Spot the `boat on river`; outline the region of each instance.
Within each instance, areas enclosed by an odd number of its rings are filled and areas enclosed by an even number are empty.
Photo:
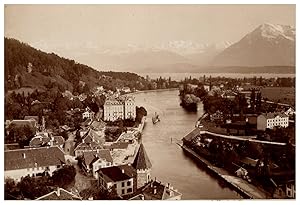
[[[153,116],[152,119],[153,124],[155,124],[160,121],[159,115],[155,112],[154,118]]]

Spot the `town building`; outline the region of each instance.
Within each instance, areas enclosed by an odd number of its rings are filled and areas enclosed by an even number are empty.
[[[137,190],[136,183],[136,176],[137,178],[136,170],[130,165],[118,165],[120,166],[115,166],[103,168],[99,169],[98,174],[98,180],[99,184],[102,188],[106,190],[115,189],[115,190],[119,196],[123,196],[125,195],[132,194]]]
[[[104,148],[109,149],[111,151],[124,150],[128,148],[129,143],[127,142],[115,142],[110,144],[104,145]]]
[[[294,179],[271,179],[271,180],[273,184],[273,190],[272,197],[275,198],[281,199],[286,198],[294,199],[296,198],[296,194],[295,181]]]
[[[47,136],[43,135],[39,135],[34,137],[30,140],[29,145],[31,147],[39,147],[50,146],[50,138]]]
[[[112,97],[108,98],[105,102],[104,107],[104,121],[115,121],[119,119],[123,119],[122,120],[126,119],[130,119],[134,120],[136,116],[136,109],[135,100],[133,96],[127,95],[126,96]]]
[[[291,116],[295,114],[295,112],[294,108],[290,107],[286,109],[285,109],[284,113],[289,116]]]
[[[5,166],[4,174],[5,178],[8,177],[18,181],[23,177],[27,176],[27,175],[31,176],[35,176],[47,173],[51,175],[58,168],[65,164],[65,160],[64,153],[59,147],[55,146],[56,147],[45,147],[24,149],[12,150],[4,152],[4,160]]]
[[[14,128],[18,128],[22,127],[27,126],[31,128],[35,131],[37,130],[38,125],[36,121],[32,119],[28,119],[30,120],[14,120],[10,121],[10,122],[7,127],[9,132],[10,130],[10,129]]]
[[[90,171],[97,180],[98,178],[98,173],[97,171],[102,168],[107,167],[113,166],[113,160],[109,150],[105,149],[99,149],[101,150],[91,151],[87,151],[83,153],[83,158],[82,165],[86,172],[90,173]]]
[[[37,200],[82,200],[82,198],[62,188],[58,187],[57,189],[51,192],[36,199]]]
[[[26,116],[25,115],[24,120],[35,120],[38,125],[39,122],[39,117],[37,116]]]
[[[86,111],[82,113],[82,118],[85,119],[93,119],[95,114],[88,106],[85,110]]]
[[[151,178],[151,169],[152,165],[149,158],[148,157],[145,149],[142,143],[140,146],[136,156],[132,165],[137,171],[137,188],[139,188],[150,182]]]
[[[263,113],[257,117],[257,130],[261,130],[272,129],[275,127],[288,127],[289,125],[289,118],[286,114],[282,113]]]
[[[84,152],[89,151],[95,151],[99,149],[102,149],[102,146],[99,144],[93,141],[89,142],[83,142],[78,145],[74,150],[74,153],[75,157],[79,157],[79,156],[83,155]]]
[[[151,181],[137,191],[135,196],[133,196],[128,200],[181,200],[182,195],[179,191],[175,189],[169,184],[164,184],[156,180],[155,181]]]

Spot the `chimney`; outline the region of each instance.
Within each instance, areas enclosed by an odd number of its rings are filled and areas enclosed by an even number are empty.
[[[124,169],[122,169],[122,173],[124,174]]]
[[[61,188],[57,187],[57,196],[60,196],[60,189]]]
[[[142,201],[143,200],[145,200],[145,198],[143,194],[141,196]]]
[[[22,153],[22,156],[25,160],[26,158],[26,154],[24,153]]]
[[[154,187],[153,194],[157,194],[157,190],[155,185]]]

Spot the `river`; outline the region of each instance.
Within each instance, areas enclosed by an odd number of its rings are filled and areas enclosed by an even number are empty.
[[[178,90],[171,90],[169,91],[154,91],[135,94],[136,102],[137,106],[144,106],[148,113],[142,140],[152,164],[152,178],[156,178],[164,183],[169,183],[175,188],[179,190],[183,195],[182,199],[237,199],[242,198],[233,191],[223,186],[221,182],[209,175],[209,174],[183,153],[182,149],[175,143],[179,141],[188,133],[193,129],[196,121],[203,113],[201,108],[197,113],[190,113],[184,110],[179,104]],[[161,121],[154,125],[153,124],[151,119],[155,112],[159,114]]]

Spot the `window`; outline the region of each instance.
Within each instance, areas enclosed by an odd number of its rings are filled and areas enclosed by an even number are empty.
[[[127,186],[131,186],[131,181],[128,181],[127,184]]]
[[[127,193],[131,193],[132,192],[132,188],[128,188],[127,191]]]
[[[125,194],[125,189],[122,189],[122,194]]]
[[[125,182],[122,182],[122,187],[126,186],[125,185]]]

